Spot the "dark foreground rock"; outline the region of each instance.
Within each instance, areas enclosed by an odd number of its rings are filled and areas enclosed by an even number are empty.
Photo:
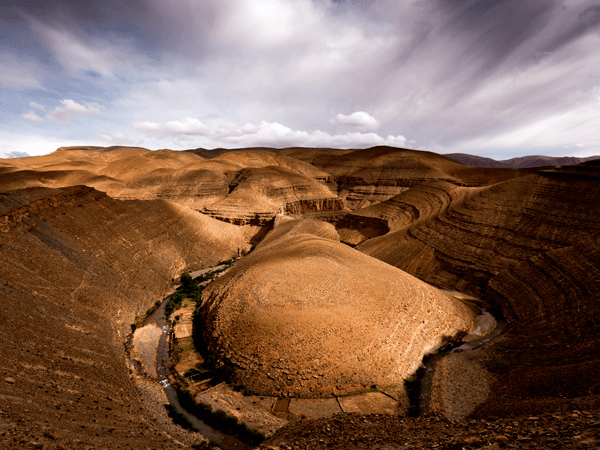
[[[575,410],[570,412],[485,420],[471,420],[460,422],[452,422],[433,417],[421,419],[413,418],[396,418],[380,415],[363,416],[357,415],[340,415],[327,420],[317,420],[292,424],[284,428],[260,447],[267,449],[377,449],[383,450],[408,449],[439,449],[448,450],[473,449],[528,448],[585,449],[600,448],[600,414],[596,411],[592,412]]]

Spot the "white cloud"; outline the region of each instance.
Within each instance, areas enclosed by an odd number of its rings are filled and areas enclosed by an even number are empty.
[[[45,109],[46,108],[42,105],[40,105],[35,102],[31,101],[30,103],[29,101],[29,106],[35,108],[40,109],[38,110],[44,111]]]
[[[55,120],[61,122],[65,122],[71,119],[71,115],[85,115],[92,114],[101,115],[102,113],[97,104],[88,104],[88,106],[84,106],[70,99],[65,99],[60,101],[63,106],[57,107],[51,112],[46,115],[47,120]]]
[[[215,144],[221,146],[234,147],[270,146],[277,147],[296,146],[319,147],[368,147],[376,145],[404,146],[407,141],[403,136],[388,136],[384,138],[374,133],[363,133],[357,132],[333,135],[319,130],[310,132],[292,129],[276,122],[269,123],[263,120],[258,126],[250,123],[240,126],[227,122],[221,122],[214,126],[207,125],[198,120],[187,117],[181,121],[172,121],[164,123],[144,122],[131,124],[135,130],[149,136],[164,138],[190,140],[194,137],[208,138]]]
[[[44,119],[36,114],[35,112],[29,112],[31,113],[23,114],[22,113],[22,118],[27,121],[29,122],[33,122],[38,123],[44,122]]]
[[[97,134],[98,137],[104,141],[108,142],[112,145],[132,145],[133,143],[129,137],[122,133],[110,133],[103,130],[100,130]]]
[[[147,62],[146,58],[134,49],[130,43],[113,35],[108,39],[92,38],[81,30],[76,33],[67,27],[52,27],[32,18],[31,26],[41,36],[45,43],[52,51],[57,61],[68,71],[73,73],[79,71],[91,71],[104,76],[114,76],[121,72],[129,73],[133,70],[137,71]]]
[[[26,153],[32,156],[36,156],[48,154],[60,147],[69,146],[100,146],[104,144],[98,140],[61,138],[53,135],[44,135],[36,133],[20,134],[0,130],[0,158],[5,158],[17,154]]]
[[[25,57],[15,57],[9,54],[0,54],[0,66],[2,69],[0,72],[0,86],[5,86],[14,89],[22,89],[41,88],[44,71],[40,63],[34,60],[29,59]]]
[[[368,113],[363,111],[359,111],[353,113],[349,115],[338,114],[332,121],[339,124],[346,125],[362,129],[370,130],[374,130],[379,128],[380,124],[375,118]]]

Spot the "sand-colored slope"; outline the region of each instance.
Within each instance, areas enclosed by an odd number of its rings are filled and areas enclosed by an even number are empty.
[[[223,360],[234,366],[234,380],[262,394],[311,396],[320,394],[349,393],[375,384],[384,386],[398,384],[415,371],[425,354],[438,348],[445,339],[469,331],[473,324],[473,315],[469,309],[454,299],[401,271],[362,254],[332,239],[336,234],[332,225],[310,220],[285,223],[284,219],[254,252],[235,266],[229,273],[210,285],[203,295],[204,336],[211,350]]]
[[[590,163],[545,171],[485,188],[428,220],[419,221],[410,227],[370,240],[358,246],[361,251],[390,263],[438,286],[451,287],[478,293],[500,307],[509,321],[511,331],[500,346],[490,354],[490,367],[498,373],[497,386],[492,390],[499,395],[484,408],[489,413],[505,414],[516,408],[556,407],[554,401],[561,398],[600,394],[600,387],[594,374],[600,362],[597,352],[600,310],[599,274],[597,264],[600,248],[597,238],[600,234],[600,206],[596,197],[600,180],[600,164]]]
[[[337,152],[326,149],[317,149],[305,150],[297,149],[283,150],[282,152],[303,160],[331,174],[338,184],[339,194],[349,209],[354,210],[367,207],[372,204],[381,202],[405,191],[411,187],[428,180],[442,180],[461,186],[478,186],[487,185],[531,173],[531,170],[494,169],[483,169],[466,166],[452,159],[436,153],[381,146],[367,149]]]
[[[323,209],[340,210],[342,206],[325,184],[331,178],[329,174],[303,161],[283,155],[271,150],[260,149],[228,152],[208,160],[190,152],[179,152],[167,150],[151,151],[139,148],[60,148],[51,155],[0,161],[0,191],[7,191],[26,187],[46,187],[57,188],[83,184],[105,192],[113,198],[124,199],[168,199],[196,210],[203,210],[216,218],[235,223],[263,222],[272,220],[278,210],[293,213]]]
[[[336,226],[343,242],[353,245],[360,244],[366,240],[392,232],[405,229],[421,221],[429,220],[436,215],[444,212],[451,206],[478,192],[481,188],[460,187],[446,181],[433,180],[421,183],[406,191],[380,203],[348,213],[337,222]],[[378,241],[371,241],[369,245],[374,244]]]
[[[475,292],[479,290],[495,275],[545,251],[568,246],[598,231],[600,226],[595,219],[597,179],[593,174],[568,174],[562,168],[511,180],[481,189],[464,201],[460,202],[429,220],[420,220],[407,230],[401,230],[374,239],[359,246],[360,250],[419,276],[437,285],[453,285],[459,277]],[[436,260],[446,268],[442,272],[425,262],[414,261],[416,253],[406,254],[407,245],[422,254],[434,252]]]
[[[341,201],[324,185],[293,170],[278,166],[266,166],[268,167],[245,169],[237,173],[237,177],[232,184],[233,190],[223,199],[211,204],[204,208],[202,212],[225,221],[242,225],[249,223],[259,225],[263,225],[274,218],[277,213],[300,214],[307,211],[324,210],[339,210],[343,208]]]
[[[70,448],[89,447],[110,448],[180,448],[150,421],[128,372],[123,345],[130,323],[166,293],[171,279],[183,270],[208,266],[237,254],[238,249],[248,248],[238,228],[207,217],[176,204],[164,201],[119,201],[86,187],[58,189],[28,189],[0,195],[0,328],[0,393],[3,425],[17,424],[14,437],[17,449],[31,442],[43,443]],[[14,378],[15,384],[4,383],[4,377]]]

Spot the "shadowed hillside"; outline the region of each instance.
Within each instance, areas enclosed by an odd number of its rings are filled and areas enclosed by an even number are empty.
[[[307,396],[347,394],[369,388],[373,385],[385,386],[398,385],[415,372],[424,355],[440,347],[448,340],[471,330],[474,324],[472,311],[455,299],[405,273],[337,242],[337,234],[331,224],[310,220],[296,221],[282,218],[274,229],[252,253],[206,290],[202,308],[204,337],[211,351],[235,369],[233,381],[263,395]]]
[[[507,160],[497,161],[493,159],[480,156],[458,153],[444,155],[466,165],[475,167],[492,168],[529,168],[534,167],[574,165],[593,160],[600,159],[600,156],[582,157],[551,157],[538,155],[513,158]]]
[[[160,425],[154,422],[154,412],[146,410],[130,377],[123,345],[131,323],[168,292],[171,278],[185,269],[207,266],[227,258],[248,247],[239,229],[166,201],[118,201],[87,187],[57,189],[35,188],[0,194],[0,281],[2,338],[0,342],[0,357],[2,413],[2,448],[26,448],[29,442],[52,442],[65,448],[78,448],[83,445],[106,448],[127,448],[154,445],[164,448],[179,448]]]
[[[599,410],[600,267],[600,162],[594,161],[552,169],[471,167],[434,153],[384,147],[363,150],[311,149],[307,148],[173,151],[117,147],[69,147],[45,156],[0,161],[0,371],[0,447],[95,448],[178,448],[181,430],[165,419],[167,414],[146,408],[145,395],[165,396],[160,389],[141,388],[127,363],[124,345],[132,321],[169,292],[172,278],[187,270],[206,268],[250,248],[249,239],[259,246],[204,291],[203,336],[210,350],[228,365],[234,380],[250,390],[270,395],[305,396],[346,394],[375,385],[398,384],[417,369],[424,355],[438,348],[446,338],[470,331],[474,318],[469,309],[439,289],[448,289],[491,310],[499,320],[498,337],[478,348],[445,356],[434,371],[432,411],[444,417],[533,416],[549,411]],[[338,435],[339,448],[358,448],[353,436]],[[478,379],[492,386],[473,400],[471,394]],[[423,421],[443,434],[444,424]],[[473,407],[462,415],[461,402]],[[474,447],[465,440],[457,448]]]
[[[600,388],[595,373],[600,361],[596,350],[600,309],[598,301],[600,273],[597,268],[600,228],[600,210],[597,200],[600,172],[598,162],[589,162],[582,165],[546,171],[483,188],[466,197],[457,200],[428,219],[361,244],[358,249],[409,272],[435,285],[455,288],[480,295],[501,308],[511,327],[511,332],[495,350],[500,354],[491,356],[490,368],[499,374],[495,392],[502,398],[497,402],[490,402],[482,411],[497,411],[503,405],[502,414],[539,402],[551,404],[550,399],[572,398],[600,394]],[[448,194],[442,191],[438,203],[442,204]],[[417,210],[421,207],[415,201],[413,205]]]

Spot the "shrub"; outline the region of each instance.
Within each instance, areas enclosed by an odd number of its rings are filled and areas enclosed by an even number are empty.
[[[191,276],[188,272],[184,272],[181,276],[180,278],[182,287],[187,290],[192,288],[193,286],[193,280]]]
[[[184,377],[189,378],[194,381],[197,382],[204,380],[213,376],[214,375],[210,372],[202,372],[194,368],[188,370],[184,373]]]
[[[203,403],[197,404],[193,398],[192,394],[186,389],[182,389],[178,391],[178,397],[182,407],[206,423],[213,427],[237,436],[241,439],[251,444],[257,445],[264,441],[265,437],[264,433],[252,428],[247,427],[245,424],[238,422],[237,418],[228,414],[222,410],[213,410],[211,406]]]
[[[174,423],[186,429],[197,431],[197,430],[186,416],[179,411],[173,404],[168,404],[164,406],[166,407],[168,416],[172,419]]]

